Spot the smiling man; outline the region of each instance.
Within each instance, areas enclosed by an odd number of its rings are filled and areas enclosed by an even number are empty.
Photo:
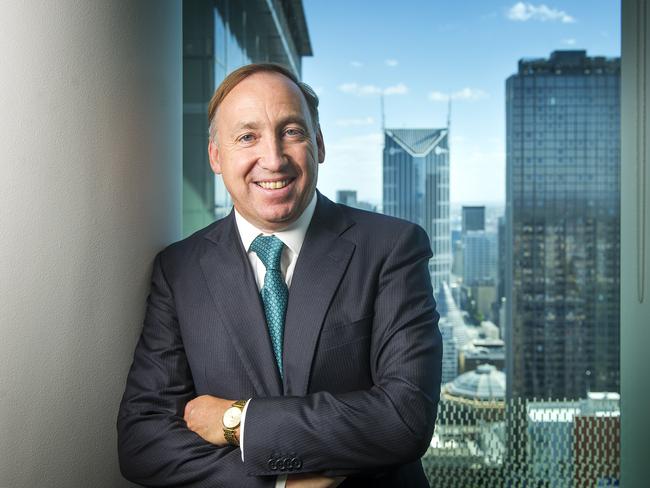
[[[441,364],[441,342],[428,270],[431,253],[428,238],[421,228],[404,221],[335,204],[316,191],[319,164],[325,160],[325,148],[318,120],[318,98],[286,68],[272,64],[253,64],[232,72],[215,92],[209,107],[210,136],[209,153],[212,170],[221,175],[235,205],[232,214],[166,249],[156,257],[142,335],[137,345],[118,419],[118,443],[121,469],[126,478],[145,486],[234,487],[428,486],[419,459],[431,440],[439,396]]]

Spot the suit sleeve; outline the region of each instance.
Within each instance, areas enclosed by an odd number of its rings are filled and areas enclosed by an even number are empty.
[[[119,463],[123,476],[131,481],[146,486],[164,487],[181,486],[190,488],[239,486],[244,487],[274,487],[275,477],[264,478],[247,476],[239,449],[229,446],[220,448],[207,442],[187,428],[182,415],[187,402],[196,397],[192,376],[185,354],[176,316],[171,289],[166,280],[159,254],[154,263],[151,288],[142,333],[136,348],[125,391],[120,407],[117,422]]]
[[[323,472],[329,475],[348,475],[379,470],[383,467],[411,462],[420,458],[427,449],[433,432],[440,392],[442,346],[428,268],[431,253],[428,237],[420,227],[410,226],[399,238],[384,263],[379,276],[378,291],[375,301],[373,329],[371,343],[371,366],[373,385],[369,389],[336,395],[323,391],[302,397],[254,398],[250,403],[247,415],[245,464],[249,475],[268,475],[278,473],[276,459],[298,459],[291,472]]]

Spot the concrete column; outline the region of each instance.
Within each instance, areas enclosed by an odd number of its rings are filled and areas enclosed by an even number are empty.
[[[621,92],[622,96],[621,127],[622,154],[621,163],[621,346],[621,486],[630,487],[647,486],[650,478],[650,464],[648,460],[648,444],[650,437],[650,382],[649,378],[650,344],[650,2],[643,0],[622,0],[622,77]]]
[[[155,252],[181,235],[181,192],[182,59],[181,1],[8,0],[0,3],[0,324],[0,487],[126,487],[117,465],[115,420],[135,342],[140,331],[152,262]]]

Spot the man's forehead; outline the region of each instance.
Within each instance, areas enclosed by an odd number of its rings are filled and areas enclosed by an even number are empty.
[[[225,96],[221,105],[234,100],[245,99],[266,98],[270,95],[275,99],[287,97],[291,99],[295,99],[306,103],[299,87],[291,80],[282,74],[273,72],[257,72],[245,78],[241,81]]]
[[[279,73],[267,72],[253,73],[238,84],[226,95],[216,111],[216,116],[218,120],[224,119],[218,115],[228,114],[228,120],[237,126],[252,125],[256,123],[255,112],[264,109],[271,104],[279,117],[304,122],[308,115],[308,105],[299,87],[289,79]]]

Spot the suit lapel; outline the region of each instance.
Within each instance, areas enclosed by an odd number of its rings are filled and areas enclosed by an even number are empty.
[[[227,329],[232,340],[234,348],[239,355],[254,386],[257,394],[261,396],[281,396],[282,388],[274,356],[254,275],[237,231],[233,212],[205,236],[210,242],[208,250],[199,260],[219,316]]]
[[[290,289],[285,325],[283,350],[284,378],[284,394],[301,396],[307,393],[312,364],[318,338],[327,310],[344,274],[355,247],[352,243],[342,238],[341,234],[354,223],[347,220],[339,208],[319,193],[317,206],[305,238],[294,272]]]

